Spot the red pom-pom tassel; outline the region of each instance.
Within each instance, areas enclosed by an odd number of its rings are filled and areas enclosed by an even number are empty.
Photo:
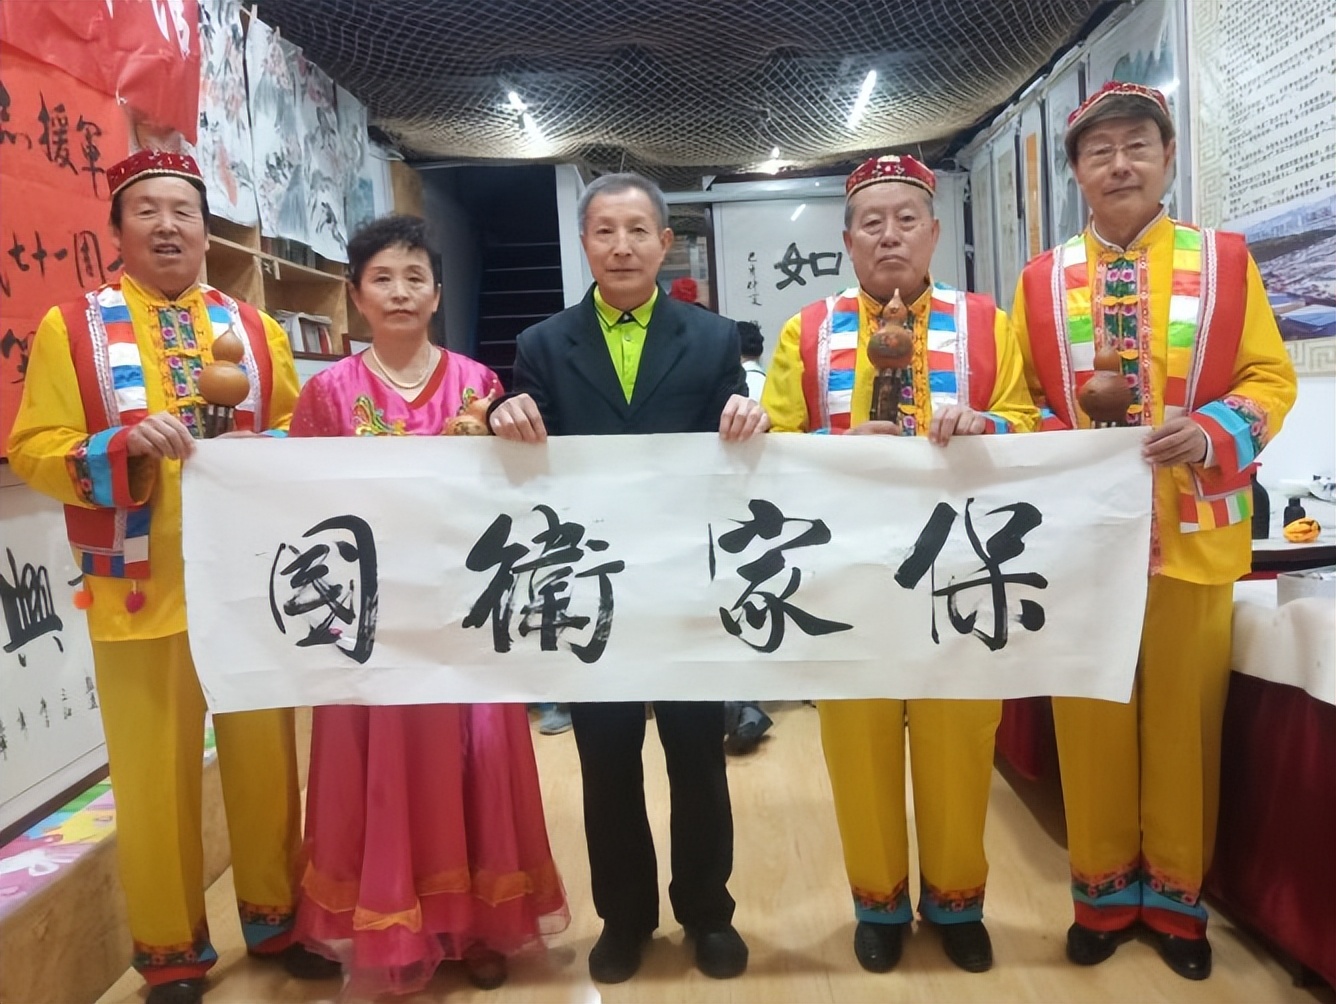
[[[140,611],[144,607],[146,600],[144,594],[138,590],[137,583],[126,597],[125,602],[125,606],[128,612],[133,615]]]

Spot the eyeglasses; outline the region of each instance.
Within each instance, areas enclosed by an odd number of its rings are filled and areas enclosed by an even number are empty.
[[[1086,166],[1103,167],[1113,163],[1119,152],[1123,153],[1131,163],[1144,163],[1153,161],[1162,155],[1162,145],[1143,138],[1121,144],[1099,143],[1078,149],[1079,161]]]

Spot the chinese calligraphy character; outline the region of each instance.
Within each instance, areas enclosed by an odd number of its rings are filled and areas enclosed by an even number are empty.
[[[68,168],[77,176],[78,168],[71,162],[69,147],[69,118],[63,103],[57,103],[48,111],[44,96],[39,92],[41,107],[38,118],[42,125],[42,133],[38,140],[45,148],[48,161],[57,166]]]
[[[6,330],[0,338],[0,355],[7,359],[16,351],[19,357],[16,369],[18,377],[12,382],[22,383],[29,363],[31,339],[31,335],[21,338],[11,328]]]
[[[30,271],[31,266],[25,263],[23,259],[28,247],[19,241],[16,233],[11,231],[13,242],[12,246],[5,253],[12,257],[20,271],[25,273]]]
[[[345,515],[328,518],[305,532],[302,539],[325,535],[327,541],[315,542],[304,551],[286,543],[280,544],[271,567],[269,593],[271,613],[281,633],[287,634],[284,617],[302,618],[308,633],[295,644],[300,647],[331,644],[357,663],[366,663],[373,649],[378,611],[378,580],[375,542],[370,526],[360,517]],[[286,579],[287,598],[280,607],[277,594],[279,578]]]
[[[102,286],[107,280],[107,273],[121,268],[121,262],[119,258],[109,266],[104,266],[98,235],[90,229],[74,233],[76,270],[82,287],[86,288]]]
[[[520,543],[508,543],[513,521],[506,513],[498,516],[473,546],[466,559],[466,568],[477,573],[496,568],[492,579],[462,622],[465,628],[481,627],[491,619],[494,651],[501,653],[509,652],[512,642],[510,630],[520,576],[527,576],[517,630],[522,638],[537,630],[542,651],[556,651],[559,637],[567,630],[582,630],[590,625],[590,617],[569,613],[575,579],[598,579],[599,594],[594,625],[586,643],[568,642],[568,646],[586,665],[600,659],[610,637],[614,608],[611,575],[625,570],[625,562],[615,559],[575,573],[575,566],[586,558],[586,551],[601,552],[609,547],[605,540],[584,539],[585,527],[573,522],[562,522],[552,508],[540,504],[533,508],[546,519],[547,526],[530,540],[542,548],[530,559],[530,548]]]
[[[20,137],[24,139],[27,145],[27,149],[32,149],[32,139],[25,133],[17,133],[4,127],[11,121],[10,107],[12,102],[9,93],[0,81],[0,147],[5,143],[11,143],[17,146],[17,141]]]
[[[88,702],[88,706],[90,710],[94,710],[98,708],[98,704],[95,684],[91,676],[85,675],[85,691]]]
[[[759,295],[759,283],[756,272],[757,255],[754,250],[747,255],[748,269],[748,279],[747,288],[751,303],[757,306],[761,306],[761,301]]]
[[[985,542],[981,543],[970,508],[975,499],[969,498],[965,506],[965,529],[972,547],[980,562],[982,575],[961,581],[952,580],[940,588],[936,586],[936,563],[959,514],[953,507],[944,502],[937,505],[910,552],[895,573],[895,581],[905,589],[914,589],[925,573],[931,573],[930,583],[933,599],[932,640],[940,645],[936,621],[936,600],[946,597],[949,622],[959,634],[975,634],[993,652],[1006,646],[1008,635],[1007,585],[1019,585],[1042,589],[1048,587],[1047,579],[1039,573],[1002,573],[1001,565],[1020,556],[1025,550],[1024,536],[1042,523],[1043,516],[1035,506],[1022,502],[993,509],[985,515],[1009,514],[1005,524]],[[976,626],[978,609],[963,615],[960,608],[961,593],[978,588],[988,588],[993,613],[991,633]],[[1021,599],[1018,621],[1025,630],[1039,631],[1046,621],[1043,607],[1033,600]]]
[[[8,742],[4,725],[0,720],[0,758],[7,761],[8,757]]]
[[[62,714],[62,719],[68,719],[73,716],[73,712],[70,706],[68,694],[66,689],[62,687],[61,692]]]
[[[852,625],[819,618],[789,602],[801,583],[801,569],[792,567],[779,594],[761,588],[783,572],[788,565],[784,552],[828,543],[832,537],[824,521],[785,517],[779,508],[767,500],[753,499],[748,504],[752,518],[721,534],[717,541],[719,549],[729,554],[742,554],[755,540],[776,541],[783,535],[787,524],[801,524],[806,528],[783,543],[772,546],[757,558],[738,567],[737,574],[749,583],[730,608],[719,608],[720,617],[726,631],[757,651],[768,653],[776,651],[782,642],[788,618],[808,636],[820,636],[852,629]],[[716,576],[715,537],[710,527],[709,562],[711,581]],[[747,631],[758,632],[768,628],[768,632],[758,636],[759,644],[744,636]]]
[[[813,277],[838,275],[842,264],[843,252],[813,252],[807,256],[802,255],[795,241],[789,245],[782,259],[773,266],[783,273],[785,278],[776,284],[776,289],[780,291],[796,281],[801,287],[807,284],[801,273],[804,266],[810,268]],[[822,261],[834,258],[834,265],[823,265]]]
[[[92,188],[94,195],[99,195],[98,186],[98,174],[105,175],[105,169],[97,165],[102,158],[101,153],[96,141],[102,134],[102,128],[96,123],[80,116],[77,123],[76,128],[83,136],[81,151],[86,165],[79,169],[82,173],[87,173],[91,175]]]
[[[50,719],[48,707],[46,699],[42,698],[39,704],[39,713],[43,718],[45,727],[49,729],[50,725]]]
[[[56,634],[54,640],[59,650],[63,652],[63,645],[57,633],[63,629],[62,621],[56,613],[47,570],[43,567],[26,564],[19,570],[12,550],[5,548],[9,563],[11,579],[6,579],[0,571],[0,602],[9,638],[3,649],[6,653],[14,652],[45,634]],[[20,666],[27,666],[26,656],[19,651]]]

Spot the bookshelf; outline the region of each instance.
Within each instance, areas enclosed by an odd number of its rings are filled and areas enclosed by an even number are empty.
[[[342,356],[351,316],[357,317],[349,304],[344,277],[344,265],[314,256],[315,265],[299,264],[272,252],[268,239],[262,239],[258,225],[247,227],[211,216],[209,245],[206,253],[204,281],[276,317],[285,312],[329,318],[329,352],[316,352],[304,346],[294,345],[294,351],[319,358]]]

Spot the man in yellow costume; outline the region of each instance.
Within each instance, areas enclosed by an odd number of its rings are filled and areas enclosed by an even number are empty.
[[[844,240],[859,286],[807,306],[783,327],[761,399],[776,432],[921,435],[940,445],[959,435],[1031,431],[1038,418],[1023,381],[1021,359],[1002,313],[989,298],[933,283],[928,271],[940,230],[934,215],[935,175],[912,156],[886,156],[868,160],[847,178]],[[853,946],[860,965],[872,972],[888,972],[900,959],[904,934],[913,919],[909,893],[904,731],[908,725],[921,873],[919,908],[922,917],[940,929],[946,954],[961,969],[980,973],[993,965],[992,947],[981,917],[987,869],[983,838],[1000,701],[862,700],[820,702],[822,736],[857,921]],[[897,294],[909,309],[913,348],[912,363],[901,373],[897,420],[869,420],[875,371],[867,347],[884,308]]]
[[[1067,819],[1075,918],[1066,938],[1068,959],[1090,966],[1108,959],[1139,922],[1147,927],[1169,968],[1189,980],[1209,977],[1212,959],[1199,895],[1214,843],[1218,796],[1220,740],[1229,669],[1233,581],[1250,570],[1250,476],[1256,456],[1278,430],[1296,395],[1296,382],[1258,271],[1240,235],[1200,229],[1169,218],[1161,204],[1175,156],[1174,129],[1163,94],[1139,85],[1111,81],[1071,114],[1064,143],[1092,217],[1086,230],[1025,266],[1011,313],[1032,391],[1043,409],[1043,428],[1083,428],[1099,422],[1148,428],[1142,454],[1155,468],[1151,569],[1138,671],[1130,704],[1064,698],[1053,701]],[[1092,380],[1122,377],[1116,415],[1102,414]]]
[[[192,157],[144,150],[109,169],[112,232],[124,263],[123,279],[48,312],[36,333],[19,412],[7,446],[12,467],[29,485],[65,504],[68,535],[84,577],[75,605],[86,608],[116,806],[119,863],[134,944],[134,964],[150,985],[149,1004],[193,1004],[202,998],[205,973],[218,959],[208,937],[204,903],[201,799],[205,704],[188,645],[181,536],[181,468],[205,430],[200,375],[219,339],[228,336],[249,378],[249,397],[236,409],[237,436],[283,435],[299,387],[286,336],[276,321],[198,281],[208,239],[205,187]],[[299,804],[292,711],[216,715],[214,723],[242,927],[250,953],[280,960],[294,977],[336,976],[338,967],[291,942],[295,858],[299,848]]]

